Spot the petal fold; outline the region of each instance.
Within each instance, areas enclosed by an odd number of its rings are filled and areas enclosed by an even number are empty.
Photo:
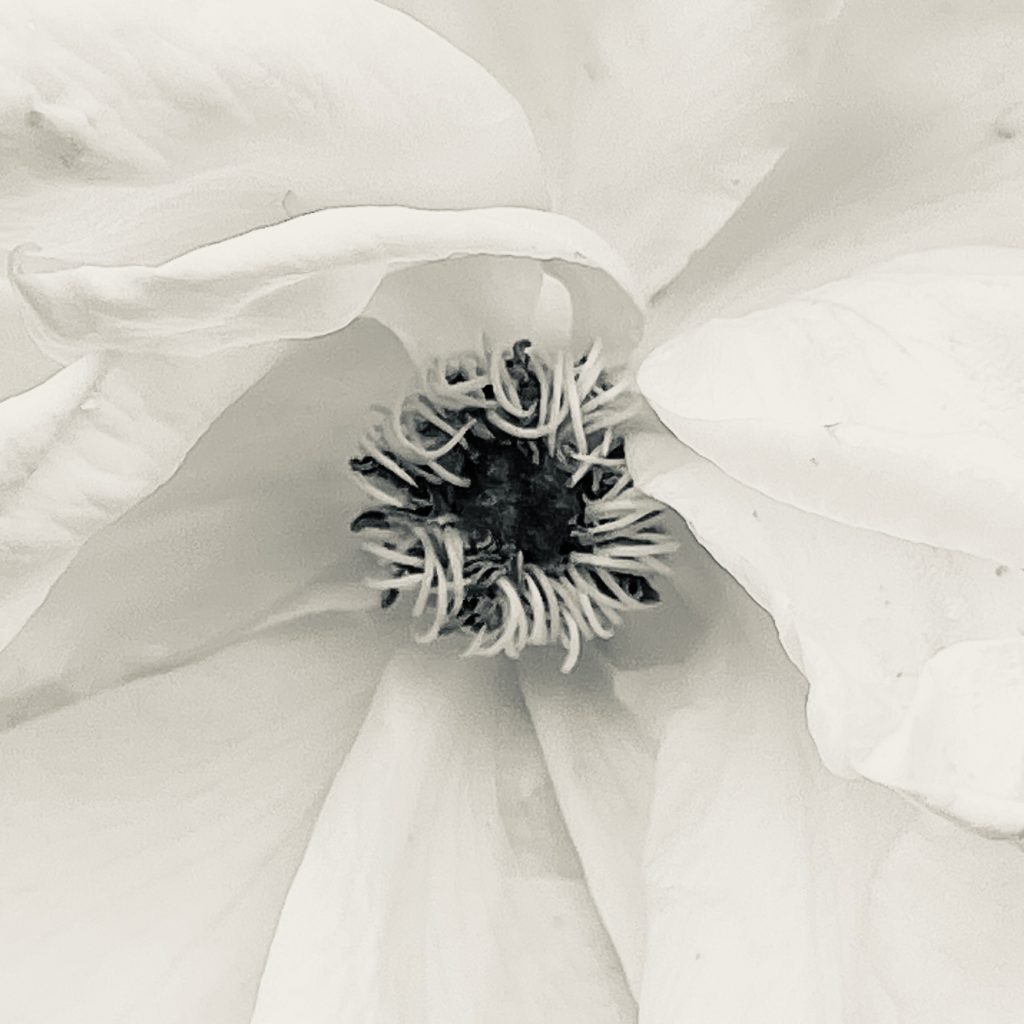
[[[736,478],[776,499],[847,524],[1024,566],[1024,541],[1019,526],[1024,510],[1024,357],[1014,333],[1024,314],[1024,249],[965,248],[910,255],[741,318],[714,320],[668,342],[649,356],[639,374],[640,386],[665,423],[681,439]]]
[[[248,1024],[277,916],[333,775],[356,734],[381,670],[385,646],[377,643],[376,624],[349,616],[295,621],[187,666],[149,676],[75,706],[38,718],[0,736],[0,763],[5,781],[0,801],[5,837],[0,889],[0,941],[6,974],[0,997],[0,1018],[25,1024],[108,1024],[119,1019],[171,1024],[185,1020]]]
[[[582,880],[578,861],[562,825],[522,703],[501,665],[455,660],[450,650],[426,655],[396,655],[386,672],[357,743],[335,781],[285,905],[260,990],[254,1024],[283,1024],[299,1018],[311,1024],[357,1019],[372,1024],[411,1020],[427,1024],[469,1021],[492,1024],[582,1020],[620,1024],[635,1019],[636,1008]]]
[[[499,0],[391,0],[392,5],[415,15],[478,60],[517,97],[530,118],[539,143],[556,208],[596,228],[628,257],[649,296],[680,271],[691,254],[707,242],[772,168],[797,129],[841,4],[835,0],[707,0],[697,5],[668,0],[590,3],[579,0],[552,5],[533,0],[510,5]]]
[[[742,484],[674,440],[655,434],[635,439],[630,460],[643,487],[678,510],[688,520],[700,541],[774,617],[784,648],[811,683],[807,720],[826,765],[842,774],[862,773],[903,790],[985,832],[1017,833],[1024,793],[1015,734],[1020,723],[1019,668],[1013,658],[992,655],[1018,639],[1024,620],[1024,571],[973,556],[891,537],[802,511]],[[955,665],[956,683],[947,675]],[[983,723],[987,732],[972,734]]]

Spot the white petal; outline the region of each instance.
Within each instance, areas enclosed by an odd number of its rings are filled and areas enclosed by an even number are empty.
[[[662,436],[638,439],[631,454],[634,469],[645,488],[680,511],[709,550],[774,617],[785,649],[810,680],[809,722],[816,742],[828,766],[839,773],[863,772],[916,795],[933,806],[984,830],[1016,832],[1024,805],[1024,777],[1017,755],[1022,710],[1016,693],[1021,683],[1014,659],[992,658],[985,642],[1016,638],[1024,622],[1024,572],[962,553],[935,548],[852,527],[796,509],[731,479],[709,462]],[[950,685],[942,669],[955,650],[963,684]],[[963,720],[964,684],[976,703],[972,721]],[[972,723],[990,729],[982,738],[968,735]],[[951,799],[958,789],[974,798]]]
[[[254,1024],[301,1021],[316,1024],[348,1020],[385,1024],[395,1021],[524,1024],[557,1021],[625,1022],[635,1018],[635,1007],[579,874],[579,866],[560,821],[522,703],[499,664],[455,660],[450,649],[433,655],[398,655],[387,670],[359,739],[336,779],[286,903],[260,990]]]
[[[716,0],[689,5],[667,0],[600,4],[443,0],[393,0],[391,5],[412,13],[484,64],[521,101],[533,124],[545,161],[557,208],[598,229],[630,259],[649,295],[680,271],[687,258],[716,232],[776,162],[791,137],[840,3],[824,0],[794,3],[787,0]]]
[[[982,839],[932,818],[919,821],[901,834],[878,867],[870,892],[867,941],[879,966],[879,983],[892,1007],[889,1016],[866,1017],[866,1024],[889,1019],[900,1024],[953,1024],[970,1019],[992,1024],[1012,1024],[1019,1020],[1024,981],[1020,966],[1024,953],[1021,894],[1024,889],[1024,858],[1018,845]]]
[[[936,247],[971,245],[1020,245],[1024,240],[1018,211],[1024,176],[1024,8],[1008,0],[907,0],[896,6],[883,0],[862,0],[847,5],[816,90],[817,110],[769,177],[656,304],[649,340],[653,344],[678,331],[683,319],[696,323],[711,315],[744,313],[907,252]]]
[[[168,478],[216,416],[269,369],[280,352],[272,345],[204,360],[187,362],[129,356],[88,356],[26,395],[8,400],[22,420],[4,448],[6,485],[0,499],[0,580],[0,648],[14,637],[89,536],[119,516]],[[0,416],[7,417],[7,403],[0,405]]]
[[[515,102],[477,65],[409,18],[364,0],[299,0],[286,6],[259,0],[248,5],[242,21],[232,0],[166,5],[147,0],[130,6],[107,0],[77,10],[59,0],[34,0],[29,7],[5,6],[2,39],[4,76],[0,107],[10,158],[5,163],[4,247],[32,239],[63,256],[159,262],[196,245],[327,205],[400,203],[437,209],[502,203],[534,205],[543,200],[528,128]]]
[[[522,691],[572,840],[578,851],[592,896],[617,950],[634,993],[640,993],[645,923],[642,875],[644,844],[653,774],[653,745],[638,723],[612,692],[610,677],[597,658],[586,657],[569,678],[559,673],[551,658],[525,658],[520,673]]]
[[[744,317],[716,320],[671,340],[648,358],[638,377],[645,394],[672,432],[731,475],[770,496],[839,521],[1023,566],[1024,558],[1024,353],[1017,341],[1018,326],[1024,316],[1024,249],[958,249],[908,256]]]
[[[194,665],[136,682],[8,732],[0,740],[4,853],[0,885],[0,943],[6,974],[0,994],[0,1018],[29,1024],[107,1024],[118,1019],[170,1024],[184,1020],[248,1024],[260,975],[282,902],[333,773],[352,741],[380,672],[384,646],[376,644],[376,627],[334,615],[266,633]]]
[[[362,321],[350,328],[344,341],[333,335],[295,350],[217,420],[166,485],[87,542],[37,612],[0,657],[0,719],[19,720],[60,700],[72,700],[219,646],[271,612],[277,618],[311,606],[359,607],[375,603],[375,593],[360,584],[373,565],[361,552],[348,524],[365,501],[346,464],[367,421],[367,403],[389,403],[402,395],[413,369],[400,343],[377,324]],[[286,605],[274,606],[294,591]]]
[[[232,0],[167,4],[102,0],[82,10],[59,0],[39,0],[28,5],[8,4],[0,14],[0,133],[8,156],[0,173],[4,199],[0,255],[26,242],[39,243],[49,256],[80,262],[157,264],[199,245],[328,205],[401,203],[427,208],[544,204],[536,153],[520,107],[480,67],[414,21],[373,3],[300,0],[286,6],[261,0],[248,5],[243,23]],[[23,389],[50,372],[9,312],[6,287],[0,294],[5,340],[0,397]]]
[[[385,278],[410,268],[459,260],[472,275],[477,257],[487,269],[494,257],[539,264],[569,289],[587,327],[596,322],[620,351],[627,350],[639,336],[640,316],[629,273],[614,252],[594,234],[571,219],[533,210],[504,208],[463,211],[430,211],[393,206],[328,208],[197,249],[157,267],[129,266],[80,266],[63,269],[16,270],[15,282],[33,312],[40,346],[66,361],[94,348],[192,356],[278,340],[316,337],[342,328],[363,311]],[[525,291],[515,312],[522,323],[530,322],[536,301],[536,290]],[[451,300],[475,297],[475,305],[486,305],[489,297],[469,288]]]
[[[1024,936],[1020,929],[1022,856],[1011,844],[983,840],[930,815],[922,815],[894,794],[863,782],[838,779],[824,770],[807,735],[804,720],[804,682],[781,652],[771,622],[692,541],[679,553],[674,579],[688,606],[654,625],[663,636],[652,660],[614,670],[615,691],[660,737],[646,865],[648,927],[640,1020],[646,1024],[674,1024],[682,1020],[751,1021],[767,1024],[951,1024],[965,1020],[1007,1024],[1017,1020],[1024,984],[1019,968]],[[681,638],[671,659],[672,636]]]

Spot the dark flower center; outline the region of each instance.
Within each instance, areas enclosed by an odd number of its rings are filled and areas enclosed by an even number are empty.
[[[559,643],[567,649],[564,671],[576,664],[582,640],[610,637],[623,612],[658,601],[648,576],[666,570],[660,558],[675,548],[660,527],[661,506],[632,486],[618,429],[630,416],[632,399],[624,381],[614,382],[601,365],[599,344],[573,363],[563,351],[549,361],[535,356],[523,340],[507,351],[430,367],[419,390],[362,438],[363,455],[350,461],[365,491],[379,503],[356,518],[352,528],[372,535],[365,546],[383,565],[388,576],[367,582],[382,592],[382,606],[388,607],[406,590],[414,594],[413,616],[432,613],[432,625],[417,638],[425,642],[458,629],[474,636],[468,653],[517,655],[528,645]]]

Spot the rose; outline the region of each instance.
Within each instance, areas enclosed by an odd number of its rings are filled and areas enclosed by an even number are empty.
[[[735,1019],[753,997],[763,1019],[831,1019],[842,1013],[833,978],[850,957],[829,954],[811,926],[827,888],[853,891],[840,905],[837,947],[869,943],[899,1010],[877,1000],[874,978],[845,967],[868,1019],[1012,1014],[1012,901],[1018,867],[1010,849],[941,826],[878,789],[836,781],[820,771],[799,727],[800,690],[756,612],[692,549],[677,574],[682,601],[635,623],[611,645],[613,670],[565,684],[537,660],[520,676],[527,705],[479,663],[400,654],[386,673],[352,753],[345,759],[380,671],[382,622],[327,613],[359,602],[331,465],[314,461],[329,436],[346,458],[344,422],[357,423],[381,365],[401,366],[397,345],[366,324],[292,352],[210,429],[166,488],[77,550],[83,535],[134,504],[172,469],[218,411],[280,355],[277,347],[196,357],[182,346],[222,342],[224,289],[244,301],[279,268],[225,242],[152,275],[50,266],[19,253],[20,285],[49,327],[43,343],[83,344],[82,314],[108,317],[96,336],[122,350],[160,338],[160,355],[88,357],[9,406],[11,504],[4,534],[24,588],[6,590],[28,614],[69,558],[74,559],[5,655],[17,712],[27,717],[135,674],[146,678],[18,727],[5,749],[23,845],[10,862],[11,1013],[37,1019],[245,1019],[279,907],[328,782],[344,757],[277,930],[255,1019],[368,1019],[357,1000],[378,1000],[382,1019],[476,1019],[497,1001],[511,1019],[629,1019],[637,997],[648,1019]],[[522,165],[529,145],[508,99],[428,36],[391,20],[373,74],[427,64],[441,100],[466,96],[473,118],[442,109],[414,135],[413,175],[406,172],[365,93],[344,105],[348,161],[327,160],[333,139],[301,73],[235,56],[242,81],[263,86],[250,132],[229,102],[219,109],[233,146],[203,130],[179,173],[150,170],[209,103],[209,81],[164,116],[143,121],[143,140],[89,133],[81,101],[37,101],[24,123],[41,137],[31,159],[106,182],[27,192],[29,231],[50,257],[151,263],[254,226],[327,205],[402,201],[419,206],[539,203]],[[771,165],[776,147],[749,146],[743,125],[780,126],[728,98],[748,90],[734,63],[708,61],[698,82],[650,73],[670,103],[699,94],[719,111],[748,110],[700,145],[638,119],[635,139],[663,158],[608,164],[608,144],[591,149],[578,121],[561,206],[613,238],[652,288],[671,278],[674,257],[637,251],[673,204],[664,166],[694,184],[690,231],[668,230],[679,265]],[[493,298],[510,302],[531,277],[485,261],[405,276],[401,303],[378,291],[374,300],[400,334],[426,334],[438,292],[448,330],[460,301],[474,307],[467,329],[496,314],[465,281],[473,271],[494,280]],[[295,9],[269,23],[282,53],[315,68],[351,67],[335,53],[342,37],[370,50],[375,16],[340,37],[323,11],[311,25]],[[462,40],[524,98],[553,167],[557,80],[533,92],[525,60]],[[636,113],[645,87],[625,48],[590,66],[597,139],[615,106]],[[704,505],[678,487],[672,491],[722,560],[749,558],[740,530],[709,536]],[[938,216],[904,233],[900,246],[977,241],[961,222]],[[479,244],[479,217],[437,216],[421,234],[429,252],[467,222]],[[286,333],[320,333],[322,308],[309,301],[289,307]],[[724,434],[683,435],[743,480]],[[738,165],[738,193],[711,203],[693,164],[708,166],[712,183]],[[252,43],[170,21],[170,29],[240,56]],[[655,308],[655,340],[683,319],[671,292]],[[350,296],[367,268],[350,260],[344,287],[317,293],[325,305]],[[745,23],[747,54],[788,69]],[[48,991],[38,964],[59,958],[68,984]],[[721,477],[712,477],[699,493],[725,513],[743,505],[720,499]],[[839,248],[829,275],[877,260]],[[311,591],[298,585],[335,557],[341,569]],[[622,278],[603,248],[581,230],[582,248]],[[349,229],[367,222],[363,212],[312,222]],[[828,837],[829,858],[807,854],[805,837]],[[180,49],[147,75],[180,74]],[[572,170],[605,171],[588,192]],[[702,273],[699,259],[677,288],[685,294]],[[131,481],[110,479],[136,451]],[[938,975],[933,956],[946,954],[958,967]],[[630,203],[607,201],[625,176]],[[665,414],[694,420],[692,399]],[[774,572],[767,582],[785,594],[791,578]],[[91,402],[88,390],[100,374],[108,389]],[[511,224],[565,224],[521,214]],[[191,317],[188,336],[165,317]],[[202,289],[181,302],[182,279]],[[815,868],[838,881],[810,885]],[[846,34],[838,52],[863,52]],[[362,147],[350,145],[363,111]],[[683,40],[695,27],[676,12]],[[794,487],[789,461],[776,474]]]

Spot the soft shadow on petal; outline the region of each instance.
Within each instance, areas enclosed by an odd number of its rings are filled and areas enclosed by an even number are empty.
[[[348,525],[363,501],[346,465],[374,402],[392,403],[414,371],[399,341],[372,321],[349,327],[343,340],[333,335],[295,350],[213,424],[169,482],[86,544],[21,633],[0,656],[0,719],[20,719],[51,707],[57,693],[69,701],[189,658],[252,626],[272,609],[275,617],[295,612],[273,607],[290,593],[315,581],[314,593],[293,599],[341,608],[374,604],[374,593],[359,585],[372,564],[362,556]]]
[[[639,994],[643,957],[644,923],[642,861],[653,772],[653,743],[633,715],[617,698],[612,687],[613,676],[599,656],[589,651],[570,676],[560,674],[554,656],[528,651],[519,670],[520,686],[570,835],[579,855],[591,894],[617,950],[634,993]]]
[[[414,14],[477,59],[519,99],[531,120],[545,162],[556,208],[594,226],[628,257],[649,295],[677,274],[691,254],[707,242],[772,167],[799,125],[807,90],[815,81],[818,62],[842,3],[835,0],[714,0],[697,4],[660,0],[550,3],[465,0],[392,0],[391,5]]]
[[[67,362],[93,349],[199,357],[225,349],[255,346],[278,340],[316,337],[341,328],[366,309],[379,286],[391,275],[413,268],[459,261],[472,276],[478,257],[485,275],[497,257],[512,263],[526,261],[565,281],[587,319],[599,322],[612,344],[626,351],[640,338],[640,305],[628,268],[602,239],[572,219],[536,210],[501,208],[448,211],[421,210],[400,206],[326,208],[196,249],[156,267],[124,266],[15,267],[14,281],[29,307],[40,347]],[[514,280],[518,317],[529,323],[537,298],[536,288],[523,288]],[[497,301],[471,286],[457,297],[479,308]],[[444,306],[445,295],[432,295],[433,304]]]
[[[1020,245],[1024,239],[1019,212],[1024,170],[1024,11],[1015,0],[906,0],[895,6],[887,0],[859,0],[846,6],[816,88],[817,110],[768,178],[709,245],[655,302],[647,344],[653,346],[679,331],[684,322],[695,323],[714,315],[743,313],[908,252],[934,247],[973,245]]]
[[[848,526],[794,508],[748,488],[669,437],[649,435],[634,440],[630,460],[643,488],[679,510],[703,544],[774,617],[786,651],[811,682],[808,722],[828,767],[843,774],[860,771],[912,792],[936,807],[983,829],[1017,831],[1024,804],[1024,778],[1018,758],[1021,708],[1016,660],[989,658],[987,646],[973,641],[1017,639],[1024,624],[1024,572],[955,551],[939,549]],[[970,698],[986,705],[974,713],[993,730],[973,740],[963,734],[962,695],[957,687],[941,685],[940,658],[962,644],[957,671],[976,674]],[[894,730],[931,733],[933,742],[957,757],[953,763],[914,742],[887,741],[888,757],[873,752]],[[977,799],[950,800],[950,789],[977,790]]]
[[[513,99],[478,66],[415,21],[373,3],[302,0],[287,5],[251,2],[242,20],[232,0],[211,3],[91,2],[87,9],[41,0],[30,5],[6,4],[0,15],[0,50],[4,72],[0,96],[0,143],[6,156],[0,175],[4,196],[0,256],[30,240],[63,261],[155,264],[209,242],[328,205],[391,203],[447,209],[493,204],[544,205],[535,152],[525,117]],[[43,379],[53,368],[35,350],[13,310],[4,316],[0,395],[12,394]]]
[[[381,672],[386,645],[379,642],[378,623],[350,616],[320,616],[271,630],[191,666],[149,677],[15,729],[0,738],[3,778],[0,806],[4,835],[0,937],[6,979],[0,991],[0,1017],[23,1024],[105,1024],[125,1020],[172,1024],[185,1020],[247,1024],[278,913],[332,776],[354,737]]]
[[[69,20],[60,7],[8,13],[15,52],[8,114],[14,147],[27,163],[11,167],[9,191],[22,215],[8,218],[5,246],[34,239],[47,247],[43,258],[19,249],[12,263],[19,293],[32,293],[33,335],[42,347],[68,361],[83,350],[119,348],[117,340],[89,337],[98,295],[83,309],[81,292],[58,289],[42,269],[83,259],[155,264],[213,238],[286,219],[297,209],[329,203],[403,202],[445,208],[461,204],[540,201],[529,136],[515,102],[474,63],[411,19],[371,3],[324,5],[300,2],[294,6],[256,5],[241,25],[230,5],[207,4],[188,17],[162,8],[130,12],[120,4],[91,8],[87,27]],[[54,444],[34,460],[18,459],[24,484],[4,495],[2,532],[13,539],[6,558],[0,643],[14,635],[83,542],[165,481],[216,416],[267,371],[279,353],[257,343],[278,340],[265,331],[240,340],[249,350],[185,365],[166,356],[205,314],[215,319],[225,311],[194,286],[177,319],[163,318],[165,348],[139,360],[120,352],[96,365],[89,395],[79,402],[62,395]],[[325,326],[312,336],[340,329],[362,310],[378,280],[364,257],[334,276]],[[47,147],[20,147],[22,130],[69,143],[81,159],[62,160]],[[327,281],[308,282],[303,296],[314,305]],[[106,101],[88,97],[90,89],[111,100],[110,117],[99,115]],[[314,185],[301,202],[294,195],[312,175]],[[107,62],[98,72],[88,66],[91,55]],[[203,257],[183,257],[193,272]],[[60,347],[60,330],[75,341]],[[207,198],[221,216],[208,216]],[[278,322],[278,336],[292,333]]]
[[[90,536],[126,511],[167,479],[217,416],[271,367],[281,354],[279,346],[264,346],[239,353],[223,353],[200,362],[108,354],[86,357],[24,395],[9,399],[19,420],[5,441],[4,493],[0,499],[0,534],[4,542],[0,564],[0,646],[7,644],[43,600],[53,583]],[[7,418],[9,405],[0,405],[0,416]]]
[[[873,954],[881,985],[895,1008],[889,1017],[865,1015],[865,1024],[892,1019],[897,1024],[957,1024],[964,1021],[983,1021],[987,1024],[1016,1024],[1024,995],[1024,975],[1019,968],[1024,958],[1024,931],[1020,926],[1024,885],[1024,858],[1018,845],[988,841],[929,816],[920,818],[900,836],[877,868],[870,894],[866,941]]]
[[[1024,358],[1015,333],[1024,316],[1024,249],[966,248],[910,255],[746,316],[715,320],[672,339],[647,358],[639,374],[639,384],[661,418],[677,436],[734,477],[772,497],[841,522],[1024,566],[1024,400]]]
[[[260,989],[254,1024],[333,1024],[337,1021],[509,1024],[556,1021],[622,1022],[635,1020],[636,1008],[590,897],[554,801],[528,717],[505,664],[458,659],[446,651],[396,656],[387,669],[359,738],[335,780],[286,903]]]
[[[40,407],[24,444],[17,436],[8,447],[20,485],[11,488],[0,508],[2,526],[13,541],[8,553],[7,610],[0,643],[13,637],[87,538],[136,504],[174,472],[218,414],[287,354],[288,346],[272,342],[280,336],[309,339],[342,328],[363,312],[382,279],[417,267],[482,258],[490,269],[495,257],[543,269],[567,288],[573,302],[574,328],[584,330],[597,321],[608,331],[610,351],[623,355],[639,335],[642,318],[625,267],[600,239],[568,218],[529,210],[424,211],[398,207],[327,209],[197,249],[156,268],[136,266],[21,269],[16,282],[32,309],[37,334],[62,357],[101,348],[84,397],[74,368],[66,371],[75,386],[59,386],[60,416],[51,411],[49,382],[38,389]],[[511,329],[532,323],[541,288],[538,281],[497,302],[488,291],[463,287],[451,295],[412,290],[410,303],[427,302],[435,311],[421,330],[403,339],[414,356],[437,353],[438,310],[448,311],[456,323],[468,308],[478,310],[485,325],[503,311]],[[407,315],[397,327],[413,330]]]
[[[1017,1019],[1024,981],[1020,973],[1023,858],[1017,846],[985,840],[921,811],[880,786],[837,778],[826,771],[807,735],[804,717],[805,683],[781,651],[771,621],[709,557],[693,544],[679,552],[676,577],[689,604],[676,628],[689,636],[692,615],[708,624],[681,649],[676,662],[615,669],[616,690],[660,738],[646,860],[648,932],[640,1018],[646,1024],[675,1024],[683,1020],[754,1021],[763,1024],[956,1024],[965,1020],[1009,1024]],[[665,651],[672,645],[668,627],[660,643]]]

